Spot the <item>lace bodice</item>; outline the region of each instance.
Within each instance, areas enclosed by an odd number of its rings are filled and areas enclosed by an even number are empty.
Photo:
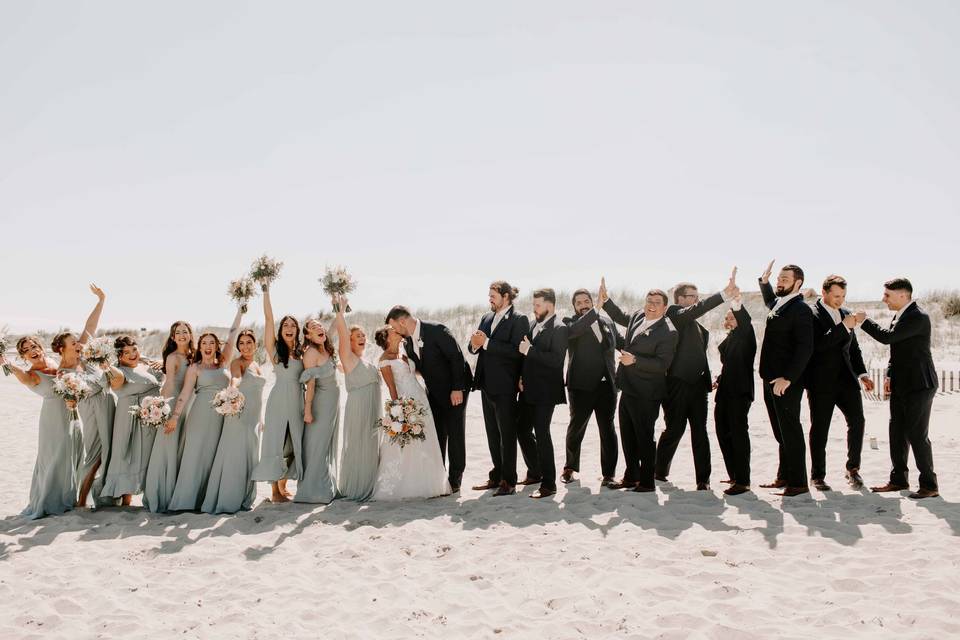
[[[425,390],[416,376],[416,369],[413,361],[405,361],[401,359],[382,360],[381,368],[389,366],[393,374],[394,382],[399,396],[404,397],[412,397],[420,399],[426,395]]]

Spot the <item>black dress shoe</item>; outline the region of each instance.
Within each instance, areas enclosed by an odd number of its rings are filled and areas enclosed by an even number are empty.
[[[609,487],[616,482],[614,478],[612,477],[603,477],[601,484],[601,487]]]
[[[472,489],[479,491],[484,491],[492,489],[497,489],[501,483],[489,480],[482,484],[473,486]]]
[[[654,492],[656,487],[648,486],[643,486],[638,483],[631,491],[644,493],[649,492]]]
[[[561,477],[561,481],[566,484],[572,482],[574,478],[574,470],[565,468],[562,473]]]
[[[734,483],[722,493],[726,495],[738,495],[749,492],[750,490],[749,486]]]
[[[832,489],[824,480],[818,478],[811,481],[812,486],[818,490],[824,492],[828,491],[832,491]]]
[[[698,483],[696,487],[698,491],[709,491],[711,486],[707,483]]]
[[[516,484],[525,486],[527,485],[536,484],[542,481],[542,477],[535,477],[528,476],[523,479]]]
[[[548,497],[553,495],[557,492],[555,488],[544,487],[542,486],[532,494],[529,497],[533,499],[540,499]]]
[[[460,486],[451,484],[451,493],[458,493],[460,490]]]
[[[847,472],[845,477],[852,488],[859,489],[863,488],[864,484],[863,478],[860,475],[858,470],[854,469]]]
[[[666,475],[660,474],[655,474],[654,480],[662,482],[667,482],[668,480]]]
[[[512,495],[516,493],[516,490],[514,486],[510,485],[505,482],[501,482],[498,489],[494,492],[493,496],[497,497],[499,496]]]
[[[921,488],[916,492],[909,494],[908,498],[917,499],[922,499],[935,497],[939,497],[939,492],[935,489],[931,489]]]

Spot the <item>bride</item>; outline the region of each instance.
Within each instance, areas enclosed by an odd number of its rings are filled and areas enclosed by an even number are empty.
[[[379,469],[373,496],[373,500],[398,500],[412,498],[426,498],[450,494],[451,490],[441,455],[433,417],[431,413],[426,391],[417,378],[414,365],[406,357],[400,355],[400,347],[404,338],[388,326],[384,326],[375,332],[375,341],[384,351],[379,363],[381,373],[393,400],[405,397],[412,397],[425,409],[424,428],[425,440],[414,441],[402,448],[385,437],[381,437]]]

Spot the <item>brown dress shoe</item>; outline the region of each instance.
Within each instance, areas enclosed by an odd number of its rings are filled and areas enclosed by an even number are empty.
[[[539,489],[529,496],[530,498],[535,499],[539,499],[546,498],[555,494],[557,490],[549,488],[545,488],[541,486]]]
[[[697,487],[696,487],[698,491],[709,491],[711,486],[707,483],[697,483]]]
[[[473,490],[480,491],[484,491],[493,489],[497,489],[500,485],[500,483],[489,480],[482,484],[476,485],[472,487]]]
[[[939,497],[939,492],[935,489],[920,488],[917,492],[912,493],[907,497],[914,499],[922,499],[926,498]]]
[[[639,492],[643,493],[648,492],[654,492],[656,488],[648,486],[643,486],[638,483],[632,490],[635,492]]]
[[[781,492],[776,493],[776,495],[787,497],[792,497],[800,495],[809,493],[809,489],[807,486],[799,487],[790,487],[788,486]]]
[[[761,488],[782,488],[786,487],[786,482],[779,478],[778,478],[773,481],[765,484],[760,484]]]
[[[521,480],[517,484],[525,486],[528,485],[540,483],[542,480],[542,478],[535,478],[528,476]]]
[[[909,486],[899,485],[887,482],[889,483],[882,486],[872,487],[870,491],[878,493],[889,492],[897,492],[909,489]]]
[[[813,487],[820,491],[830,491],[833,489],[822,479],[812,479],[811,483]]]
[[[507,484],[505,481],[500,483],[499,488],[494,492],[493,496],[496,497],[515,494],[516,490],[514,486]]]
[[[727,484],[732,485],[736,483],[731,479],[727,478],[729,479],[721,480],[720,483],[723,484]]]
[[[726,495],[738,495],[749,492],[750,490],[749,486],[734,483],[722,492]]]
[[[565,468],[562,473],[561,477],[561,481],[566,484],[572,482],[574,478],[574,470],[567,468]]]

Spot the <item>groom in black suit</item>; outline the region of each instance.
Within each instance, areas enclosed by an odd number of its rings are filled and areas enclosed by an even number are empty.
[[[889,482],[883,486],[871,488],[875,492],[901,491],[908,488],[908,455],[911,448],[918,468],[920,489],[908,497],[919,499],[938,496],[938,481],[934,470],[932,448],[928,433],[933,400],[937,392],[938,380],[930,349],[931,333],[930,317],[912,300],[913,286],[907,278],[897,278],[884,283],[883,301],[895,315],[889,328],[882,327],[873,320],[866,319],[863,311],[857,313],[857,319],[862,321],[861,329],[880,343],[890,345],[890,357],[884,388],[890,395],[890,454],[892,465]]]
[[[415,318],[405,306],[396,305],[386,315],[386,323],[405,338],[404,344],[406,353],[424,379],[431,411],[433,415],[442,456],[447,465],[449,481],[453,491],[459,490],[465,465],[465,416],[467,401],[472,383],[472,375],[457,341],[444,325]]]
[[[801,289],[804,279],[803,269],[795,265],[786,265],[780,271],[775,292],[769,281],[773,266],[772,261],[758,281],[765,304],[770,310],[767,317],[759,364],[759,373],[763,382],[764,400],[775,437],[779,445],[779,467],[775,482],[760,486],[767,488],[783,488],[781,495],[789,497],[809,493],[806,466],[806,446],[800,416],[803,387],[803,375],[814,349],[813,313],[802,297]]]
[[[519,291],[504,281],[494,281],[489,290],[490,311],[484,315],[477,330],[471,337],[467,350],[477,355],[474,388],[481,391],[482,406],[489,449],[493,466],[489,473],[488,482],[474,487],[475,490],[496,489],[495,496],[514,494],[517,481],[516,461],[518,440],[517,431],[519,385],[523,356],[518,348],[529,331],[528,319],[514,310],[512,305]],[[536,467],[537,454],[535,442],[525,442],[523,453],[529,472]]]

